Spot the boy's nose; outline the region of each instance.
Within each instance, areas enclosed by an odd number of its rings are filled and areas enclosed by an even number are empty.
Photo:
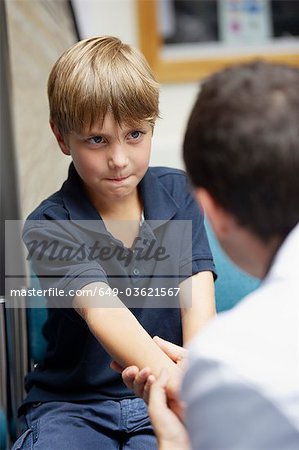
[[[127,166],[128,162],[128,159],[127,154],[124,148],[120,145],[115,145],[111,151],[109,157],[108,164],[111,169],[119,168],[123,168]]]

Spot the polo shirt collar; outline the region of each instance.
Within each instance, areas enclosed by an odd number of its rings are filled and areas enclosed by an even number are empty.
[[[179,206],[171,195],[157,177],[151,168],[148,168],[147,172],[139,184],[140,192],[143,200],[144,210],[144,217],[146,221],[156,220],[159,221],[159,225],[172,219],[179,208]],[[85,192],[82,181],[77,172],[72,162],[69,168],[68,178],[62,188],[63,201],[68,211],[71,220],[82,220],[87,221],[101,220],[99,213],[88,198]]]
[[[100,215],[89,199],[85,192],[84,185],[73,164],[71,163],[68,174],[68,178],[63,185],[62,190],[63,200],[66,207],[69,213],[70,219],[75,221],[82,220],[97,220],[101,219]]]
[[[144,208],[144,214],[145,220],[158,220],[162,222],[165,222],[173,218],[179,208],[179,206],[169,192],[160,181],[155,174],[152,168],[148,168],[147,172],[141,181],[139,185],[140,192],[143,200]]]

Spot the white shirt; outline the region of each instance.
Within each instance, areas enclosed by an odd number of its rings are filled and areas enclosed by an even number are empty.
[[[277,254],[268,275],[259,288],[233,309],[220,315],[195,338],[190,346],[189,367],[185,376],[182,389],[182,398],[187,403],[186,420],[193,449],[200,450],[295,450],[299,450],[299,223],[287,237]]]

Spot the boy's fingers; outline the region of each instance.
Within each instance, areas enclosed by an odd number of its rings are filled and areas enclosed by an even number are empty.
[[[146,368],[139,370],[137,366],[129,366],[123,370],[117,362],[113,361],[110,365],[111,368],[121,373],[123,381],[128,388],[135,391],[134,392],[136,395],[142,398],[147,402],[148,402],[149,393],[150,387],[155,380],[155,377],[151,373],[150,368]]]
[[[121,373],[124,370],[122,366],[115,361],[112,361],[110,364],[111,369],[112,369],[117,372]]]
[[[147,383],[150,376],[152,376],[150,368],[145,367],[140,371],[139,371],[135,377],[133,384],[133,388],[136,395],[145,399],[145,387]]]
[[[128,388],[130,389],[134,389],[134,383],[135,379],[138,374],[139,370],[137,366],[130,366],[125,369],[121,373],[123,381]]]
[[[155,376],[153,375],[149,375],[149,376],[144,387],[144,390],[148,392],[149,392],[150,389],[152,385],[156,380]]]
[[[174,362],[180,362],[183,358],[187,356],[187,350],[177,345],[163,339],[157,336],[153,338],[157,345],[163,350],[165,354],[171,358]]]

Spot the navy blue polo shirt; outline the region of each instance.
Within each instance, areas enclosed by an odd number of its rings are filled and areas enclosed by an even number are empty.
[[[186,175],[182,170],[161,167],[149,168],[138,187],[144,206],[144,222],[140,225],[139,240],[144,244],[139,256],[145,255],[137,260],[135,249],[126,249],[106,228],[99,214],[86,195],[83,184],[72,163],[68,178],[60,190],[41,203],[28,218],[24,228],[23,238],[28,250],[33,269],[40,279],[41,288],[52,292],[48,296],[48,318],[42,330],[48,344],[45,359],[35,370],[27,375],[25,385],[28,394],[24,403],[42,401],[66,401],[127,398],[135,396],[123,383],[120,375],[110,368],[111,358],[91,333],[85,322],[72,307],[72,293],[93,282],[102,281],[117,290],[119,298],[124,302],[151,336],[158,335],[178,345],[182,345],[182,331],[179,304],[172,295],[163,297],[166,307],[154,293],[168,282],[166,289],[178,286],[183,279],[201,271],[215,271],[213,261],[204,227],[203,216],[190,192]],[[181,232],[171,225],[188,220],[191,226],[190,254],[187,258],[188,249]],[[94,242],[108,250],[122,248],[121,258],[90,257],[96,255]],[[164,242],[167,249],[171,248],[171,259],[162,254],[163,263],[157,263],[157,258],[145,257],[158,248],[160,242]],[[31,249],[37,242],[42,243],[43,255]],[[127,295],[134,289],[144,289],[145,295]],[[55,289],[66,293],[65,297],[52,295]]]

